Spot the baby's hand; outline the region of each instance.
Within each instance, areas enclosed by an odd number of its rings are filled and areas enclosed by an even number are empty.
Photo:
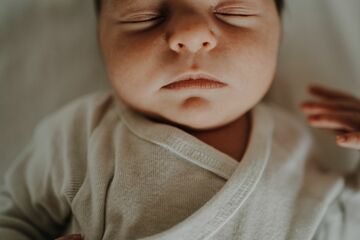
[[[58,238],[54,239],[56,240],[82,240],[82,238],[81,234],[70,234],[72,235],[68,235]]]
[[[311,126],[324,129],[333,130],[337,135],[336,141],[339,146],[349,148],[360,150],[360,99],[354,96],[325,87],[313,85],[309,87],[309,92],[320,99],[319,101],[307,101],[301,104],[301,108],[304,113],[308,115],[308,120]]]

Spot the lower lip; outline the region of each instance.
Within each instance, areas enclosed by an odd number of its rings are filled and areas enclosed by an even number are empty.
[[[210,89],[221,88],[226,86],[227,85],[221,82],[204,79],[191,79],[189,80],[185,80],[177,82],[167,85],[162,88],[172,90],[191,89]]]

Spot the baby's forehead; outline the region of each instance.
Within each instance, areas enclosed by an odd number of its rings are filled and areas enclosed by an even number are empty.
[[[146,4],[148,2],[152,2],[155,0],[102,0],[104,1],[111,4],[112,5],[123,5],[121,6],[135,5]],[[156,0],[154,1],[159,1],[157,0]]]
[[[123,9],[125,8],[142,6],[147,5],[150,3],[159,2],[161,1],[157,0],[103,0],[103,3],[115,8],[120,7]]]
[[[126,8],[130,8],[134,7],[134,8],[138,7],[142,7],[145,5],[151,5],[163,3],[167,2],[167,0],[99,0],[104,2],[102,4],[106,4],[113,8],[120,7],[123,9]],[[258,4],[263,3],[270,0],[192,0],[186,2],[192,4],[197,4],[202,1],[206,2],[208,4],[214,5],[219,4],[224,2],[239,3],[247,5],[245,4]]]

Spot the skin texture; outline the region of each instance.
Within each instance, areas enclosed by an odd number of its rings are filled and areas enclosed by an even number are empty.
[[[232,7],[237,7],[242,10],[235,10],[239,14],[251,14],[255,16],[223,16],[217,15],[208,10],[213,8],[220,10],[221,6],[213,1],[203,0],[199,1],[181,0],[165,1],[166,5],[156,0],[143,1],[139,0],[130,1],[134,7],[128,7],[122,0],[105,2],[100,16],[99,35],[101,47],[111,83],[120,97],[131,107],[147,115],[195,129],[209,129],[223,126],[241,117],[261,99],[267,91],[274,76],[280,32],[280,21],[273,1],[263,0],[255,0],[239,1],[227,6],[227,12]],[[187,72],[197,72],[199,71],[209,73],[227,84],[226,88],[211,90],[202,90],[196,89],[174,92],[160,88],[180,74]],[[155,16],[160,15],[161,8],[167,8],[165,18],[162,22],[152,21],[137,23],[122,23],[122,22],[146,19],[151,15]]]
[[[318,100],[312,100],[302,103],[301,109],[308,117],[309,124],[314,127],[328,130],[336,133],[336,142],[339,146],[353,149],[360,150],[360,99],[347,93],[326,87],[315,85],[309,86],[309,91],[313,96],[318,98]]]
[[[241,158],[250,128],[248,111],[261,100],[271,85],[275,70],[281,31],[280,20],[274,1],[260,0],[226,1],[156,0],[142,1],[111,0],[103,2],[99,20],[99,39],[109,79],[118,96],[130,107],[153,120],[170,124],[181,128],[194,136],[237,159]],[[167,90],[162,87],[181,74],[190,72],[204,72],[210,74],[226,84],[226,87],[215,89],[189,89],[178,91]]]

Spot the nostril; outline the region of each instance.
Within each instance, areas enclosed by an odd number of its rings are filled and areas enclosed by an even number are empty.
[[[186,46],[189,50],[193,49],[195,52],[195,49],[198,50],[202,47],[199,46],[201,46],[206,49],[210,49],[210,48],[212,44],[210,42],[206,41],[207,42],[202,42],[201,45],[198,45],[197,44],[199,44],[199,42],[196,44],[196,46],[194,44],[190,44],[189,46],[184,44],[180,42],[179,42],[175,45],[177,45],[177,50],[183,50]]]
[[[203,45],[203,47],[208,47],[209,46],[209,42],[204,42]]]

